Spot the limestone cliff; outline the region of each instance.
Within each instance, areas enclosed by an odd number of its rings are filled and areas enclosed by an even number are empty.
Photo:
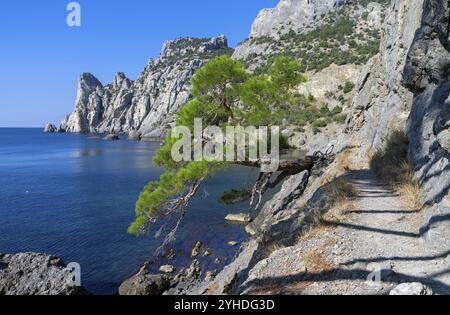
[[[190,98],[190,79],[196,70],[213,57],[222,54],[231,54],[232,50],[228,49],[227,40],[223,35],[212,39],[206,39],[184,38],[165,42],[160,55],[156,60],[150,60],[144,70],[136,81],[132,81],[122,73],[118,73],[111,84],[103,86],[101,82],[91,74],[85,73],[81,75],[78,83],[77,96],[74,111],[61,122],[59,130],[63,132],[90,133],[129,133],[136,130],[142,137],[155,138],[162,138],[169,126],[173,121],[173,113]]]
[[[378,52],[381,28],[387,5],[387,0],[361,1],[331,0],[323,1],[300,0],[282,0],[276,8],[263,10],[255,20],[249,37],[236,47],[233,57],[244,62],[250,70],[263,71],[275,56],[282,54],[299,58],[305,71],[319,71],[334,63],[340,65],[351,63],[361,65],[366,63],[368,59]]]
[[[348,118],[346,132],[334,139],[337,158],[324,172],[314,173],[305,184],[304,173],[292,176],[283,185],[280,192],[266,204],[254,219],[251,228],[255,236],[243,246],[237,258],[212,281],[203,283],[187,293],[226,294],[275,294],[279,293],[296,294],[385,294],[405,290],[406,294],[430,294],[430,290],[419,283],[405,283],[392,290],[398,283],[423,281],[437,292],[448,294],[450,278],[445,276],[448,265],[448,238],[450,207],[450,154],[450,86],[449,5],[447,0],[391,0],[384,22],[379,53],[372,57],[362,69],[351,106],[352,115]],[[410,140],[409,155],[422,191],[424,208],[420,211],[408,213],[396,203],[396,197],[371,177],[367,162],[371,154],[384,148],[391,133],[396,130],[405,130]],[[341,228],[320,227],[317,232],[302,238],[318,217],[322,217],[330,209],[329,184],[345,175],[359,178],[363,193],[357,209],[358,217],[349,217],[350,223],[339,223],[344,218],[338,212],[331,215]],[[376,287],[367,286],[368,269],[370,261],[378,263],[381,269],[382,282]],[[405,228],[406,223],[401,221],[409,222],[410,234],[386,228],[390,223],[397,228]],[[377,215],[376,202],[388,206]],[[326,145],[321,138],[312,137],[307,142],[319,141],[322,146]],[[372,227],[381,217],[383,222],[378,230]],[[367,227],[355,223],[365,217]],[[321,260],[328,250],[331,261]],[[388,257],[380,256],[383,251],[390,253]],[[367,197],[367,194],[377,195],[378,199]],[[376,187],[377,192],[370,192],[371,186]],[[394,243],[393,248],[389,252],[389,242]],[[311,250],[311,257],[304,257]],[[357,260],[355,254],[363,259]],[[427,274],[436,274],[435,278]]]

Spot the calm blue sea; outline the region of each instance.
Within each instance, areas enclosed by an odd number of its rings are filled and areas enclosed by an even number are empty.
[[[0,129],[0,253],[33,252],[43,252],[61,257],[66,263],[77,262],[81,264],[83,285],[94,294],[115,294],[120,283],[135,272],[145,261],[150,260],[160,241],[154,238],[156,227],[147,237],[137,238],[126,233],[127,228],[134,216],[134,205],[143,186],[151,180],[159,179],[160,170],[152,167],[151,159],[160,144],[126,141],[108,142],[86,135],[62,134],[45,134],[39,129]],[[242,226],[224,223],[224,216],[228,213],[249,210],[246,204],[227,206],[220,204],[218,200],[225,189],[238,188],[252,184],[257,173],[245,168],[233,168],[222,171],[206,182],[200,190],[200,194],[192,204],[174,245],[178,252],[177,259],[169,262],[181,267],[189,264],[188,254],[196,241],[201,241],[208,245],[214,255],[202,262],[206,268],[216,268],[212,262],[217,256],[224,264],[235,255],[235,249],[225,245],[229,240],[244,241],[245,235]]]

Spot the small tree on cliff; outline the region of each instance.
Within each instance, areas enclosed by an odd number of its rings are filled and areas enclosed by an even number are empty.
[[[291,89],[307,80],[301,72],[299,63],[286,57],[278,57],[270,68],[267,75],[257,76],[252,76],[246,72],[241,63],[226,56],[222,56],[214,59],[198,70],[192,79],[192,91],[193,99],[180,108],[176,116],[176,126],[185,126],[193,130],[195,118],[202,118],[204,124],[212,125],[224,128],[229,125],[241,125],[270,126],[280,121],[297,101]],[[175,227],[166,237],[163,245],[173,240],[178,227],[186,212],[189,202],[196,194],[202,182],[218,170],[229,165],[225,162],[210,162],[206,161],[178,162],[174,161],[171,154],[173,146],[179,139],[168,137],[165,142],[164,146],[159,149],[154,158],[154,165],[163,168],[165,172],[161,176],[159,181],[149,183],[141,194],[136,205],[136,219],[129,228],[129,233],[138,235],[146,233],[149,227],[160,218],[179,213],[179,220]],[[271,182],[272,173],[261,173],[253,189],[253,196],[257,193],[262,194],[270,187],[274,187],[286,177],[307,170],[311,170],[319,156],[308,156],[301,160],[293,161],[281,161],[279,165],[280,174],[275,181]],[[261,167],[261,161],[240,161],[239,164],[251,167]]]

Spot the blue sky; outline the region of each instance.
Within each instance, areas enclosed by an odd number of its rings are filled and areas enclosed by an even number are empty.
[[[66,7],[71,0],[7,0],[0,3],[0,127],[41,127],[47,122],[59,123],[73,108],[76,92],[77,77],[83,72],[91,72],[105,84],[110,82],[116,72],[121,71],[134,80],[150,58],[156,58],[164,40],[187,36],[200,37],[208,37],[224,34],[228,37],[230,45],[234,46],[248,35],[253,21],[258,12],[263,8],[275,6],[279,0],[129,0],[125,1],[101,0],[79,0],[82,11],[82,24],[80,28],[69,28],[66,23],[67,12]]]

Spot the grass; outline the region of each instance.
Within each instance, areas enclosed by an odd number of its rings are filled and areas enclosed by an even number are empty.
[[[370,164],[371,168],[379,178],[380,178],[390,187],[398,192],[403,198],[407,207],[411,209],[419,209],[422,207],[420,186],[414,176],[414,169],[407,157],[409,142],[406,135],[403,131],[395,130],[389,138],[385,148],[375,153],[372,158]]]

